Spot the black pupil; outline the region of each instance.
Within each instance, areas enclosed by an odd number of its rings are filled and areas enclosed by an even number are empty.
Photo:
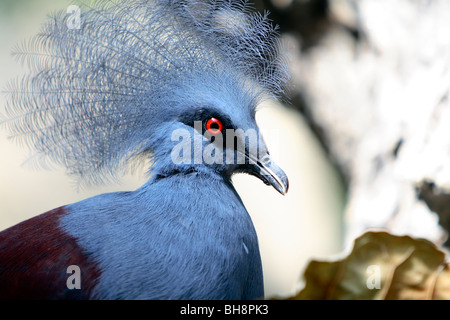
[[[210,126],[210,129],[214,131],[216,131],[220,129],[220,127],[218,123],[216,122],[212,122]]]

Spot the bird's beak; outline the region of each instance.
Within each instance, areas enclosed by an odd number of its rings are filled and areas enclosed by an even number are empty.
[[[288,192],[289,186],[289,182],[287,176],[283,170],[272,160],[271,156],[267,153],[263,156],[258,159],[250,154],[246,153],[245,156],[247,157],[252,168],[249,173],[257,177],[263,181],[266,185],[270,185],[274,187],[277,191],[284,195]]]

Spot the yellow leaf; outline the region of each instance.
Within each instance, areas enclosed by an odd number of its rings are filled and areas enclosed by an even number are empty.
[[[449,266],[445,260],[447,255],[428,240],[417,239],[407,236],[397,236],[384,232],[368,232],[356,239],[351,253],[344,259],[337,261],[329,262],[311,261],[304,273],[305,286],[293,299],[406,299],[420,300],[425,299],[450,299],[450,273]]]

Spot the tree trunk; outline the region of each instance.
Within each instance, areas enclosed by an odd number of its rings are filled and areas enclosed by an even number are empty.
[[[293,83],[292,97],[294,103],[301,108],[344,176],[348,186],[348,202],[346,208],[346,239],[348,243],[369,228],[382,228],[394,234],[406,234],[430,240],[437,244],[445,243],[450,225],[450,108],[448,96],[450,87],[450,2],[445,0],[423,1],[409,0],[395,1],[389,0],[329,1],[328,21],[330,25],[319,42],[307,50],[296,50],[292,61]],[[298,37],[290,36],[291,41],[297,41]]]

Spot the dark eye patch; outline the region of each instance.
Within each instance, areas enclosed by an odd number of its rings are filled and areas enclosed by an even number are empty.
[[[201,108],[192,111],[192,112],[184,114],[179,117],[179,121],[189,126],[194,127],[194,123],[197,121],[201,121],[203,125],[203,130],[202,135],[206,129],[206,122],[212,118],[219,119],[223,125],[223,132],[224,134],[226,129],[235,129],[229,117],[224,115],[216,110],[209,108]]]

